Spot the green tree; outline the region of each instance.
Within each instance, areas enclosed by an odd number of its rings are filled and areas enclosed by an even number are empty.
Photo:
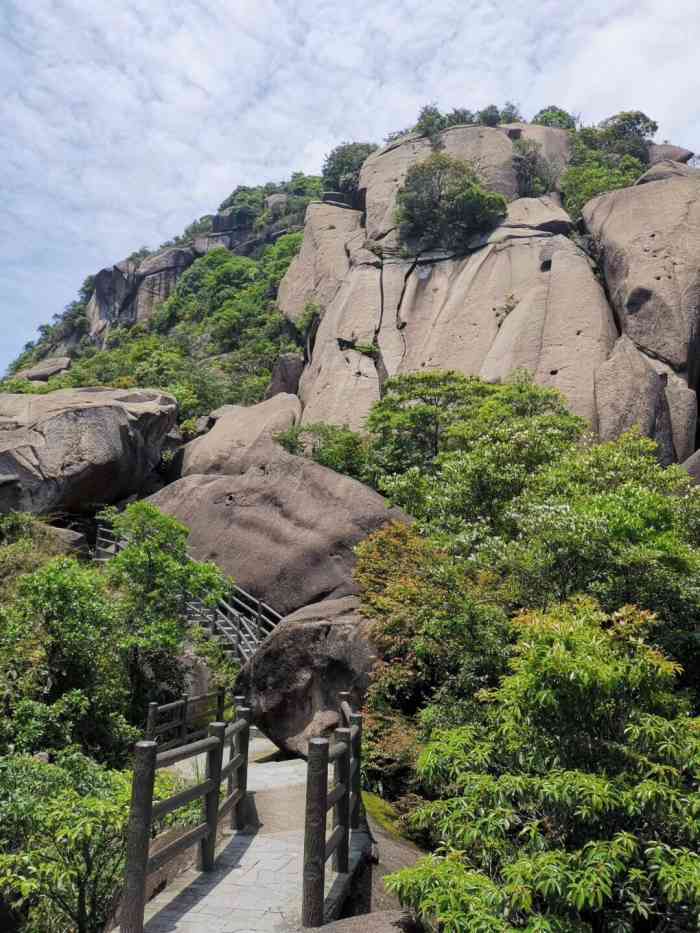
[[[475,171],[469,163],[437,151],[427,159],[412,166],[408,171],[404,184],[397,194],[397,220],[402,240],[417,244],[418,250],[439,248],[459,250],[464,248],[474,234],[495,227],[506,214],[506,202],[502,195],[485,190],[481,185]]]
[[[531,123],[551,127],[573,130],[576,128],[576,118],[570,113],[555,105],[549,105],[538,112],[532,119]]]
[[[491,104],[478,112],[478,122],[483,125],[493,127],[497,126],[501,121],[501,115],[498,107],[494,104]]]
[[[344,142],[332,150],[325,158],[322,173],[324,188],[328,190],[336,190],[352,195],[357,191],[361,167],[368,156],[377,149],[377,144],[357,142]]]
[[[126,542],[126,546],[106,565],[105,574],[108,584],[119,596],[116,606],[121,629],[120,648],[126,652],[130,703],[129,717],[135,722],[144,721],[147,703],[155,698],[165,698],[181,692],[182,671],[176,660],[182,649],[187,626],[186,604],[191,596],[199,598],[207,605],[215,605],[226,591],[226,580],[215,565],[193,562],[187,554],[188,529],[175,519],[162,513],[147,501],[130,504],[123,513],[110,508],[101,514],[110,523],[116,535]]]

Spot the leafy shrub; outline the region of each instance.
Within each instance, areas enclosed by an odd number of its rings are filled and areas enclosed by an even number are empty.
[[[700,910],[700,862],[696,814],[700,808],[696,773],[700,752],[700,731],[673,690],[676,666],[644,641],[654,622],[649,615],[630,608],[611,618],[598,611],[592,602],[578,602],[553,609],[549,614],[526,614],[516,622],[519,635],[510,673],[488,697],[486,722],[439,734],[423,754],[417,770],[427,789],[440,798],[418,810],[411,822],[448,850],[392,877],[388,883],[403,900],[445,931],[541,929],[693,930]]]
[[[336,190],[352,195],[357,191],[361,167],[367,157],[378,148],[376,144],[356,142],[344,142],[332,150],[325,158],[322,173],[324,188],[328,190]]]
[[[571,165],[562,176],[560,184],[565,207],[574,219],[580,217],[585,204],[598,195],[613,190],[633,185],[645,169],[640,161],[630,156],[624,156],[615,167],[593,159],[583,165]]]
[[[516,139],[513,144],[513,161],[518,187],[518,193],[520,197],[539,197],[555,189],[557,178],[557,170],[548,160],[543,157],[541,146],[533,140],[523,139]]]
[[[294,426],[276,435],[275,440],[291,453],[297,455],[305,455],[322,465],[359,480],[364,480],[367,470],[367,450],[366,443],[361,436],[348,428],[321,423],[313,423]]]
[[[416,244],[420,250],[441,247],[447,249],[463,249],[475,233],[491,229],[506,215],[506,201],[502,195],[487,191],[482,187],[473,168],[466,162],[443,153],[435,153],[425,161],[415,164],[408,170],[404,185],[397,194],[397,218],[402,239]]]

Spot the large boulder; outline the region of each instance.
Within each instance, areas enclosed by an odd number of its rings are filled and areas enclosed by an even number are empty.
[[[301,609],[285,618],[265,641],[243,670],[236,685],[236,691],[245,694],[253,711],[254,722],[280,749],[305,756],[309,739],[329,734],[340,725],[338,692],[351,691],[354,708],[361,707],[376,657],[369,639],[369,622],[359,613],[359,599],[351,597],[329,599]]]
[[[230,472],[235,460],[247,449],[260,439],[270,437],[295,425],[301,418],[301,403],[295,395],[279,394],[267,400],[249,407],[231,406],[231,410],[217,417],[211,430],[203,436],[192,441],[185,446],[180,454],[182,475]]]
[[[45,382],[49,380],[52,376],[58,375],[68,370],[71,365],[71,358],[66,356],[58,357],[47,357],[31,367],[20,371],[14,374],[14,378]]]
[[[595,198],[584,207],[583,214],[586,226],[598,244],[609,293],[623,330],[639,349],[665,362],[676,371],[687,371],[689,386],[697,387],[698,329],[700,322],[700,172],[684,177],[675,175],[662,180],[613,191]]]
[[[59,390],[45,395],[0,394],[0,514],[15,509],[39,513],[61,510],[90,511],[101,504],[114,502],[137,491],[159,461],[163,440],[175,423],[176,401],[154,390],[136,389],[125,390],[84,388]]]
[[[391,520],[407,520],[400,510],[387,508],[384,498],[361,483],[302,457],[292,456],[268,438],[262,438],[227,466],[232,475],[188,475],[161,490],[149,500],[163,510],[184,522],[190,528],[189,547],[195,559],[213,561],[245,589],[284,615],[325,598],[353,595],[357,590],[352,575],[355,560],[354,547],[359,541]]]
[[[700,177],[700,169],[698,169],[680,162],[669,160],[662,160],[652,165],[635,183],[637,185],[647,184],[655,181],[662,181],[672,177]]]

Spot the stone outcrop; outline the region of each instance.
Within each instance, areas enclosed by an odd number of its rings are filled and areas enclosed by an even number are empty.
[[[351,597],[329,599],[301,609],[285,618],[265,641],[252,660],[244,667],[235,689],[246,695],[252,708],[254,722],[279,748],[294,754],[305,754],[309,739],[330,733],[341,724],[338,709],[338,691],[351,691],[354,708],[361,706],[375,660],[375,654],[369,639],[369,622],[359,613],[359,599]]]
[[[137,275],[139,282],[133,304],[133,314],[137,322],[149,320],[157,306],[171,295],[182,273],[187,270],[198,256],[192,247],[173,247],[146,259],[139,265]]]
[[[687,163],[693,155],[692,151],[667,143],[660,144],[652,143],[649,147],[649,161],[650,166],[663,161],[670,160],[681,163]]]
[[[178,456],[181,461],[181,475],[235,472],[237,458],[260,439],[272,437],[276,433],[286,430],[301,420],[301,404],[295,394],[279,394],[263,402],[249,407],[230,406],[230,410],[217,417],[213,426],[205,435],[188,443]]]
[[[672,177],[700,177],[700,170],[679,162],[670,160],[662,160],[653,165],[637,180],[636,185],[646,184],[655,181],[661,181],[666,180]]]
[[[667,363],[674,371],[686,374],[692,389],[697,387],[698,326],[700,317],[700,172],[686,177],[676,176],[607,193],[594,199],[585,206],[583,213],[586,226],[598,244],[608,290],[622,330],[640,350]]]
[[[58,375],[68,370],[71,365],[71,358],[66,356],[58,357],[47,357],[31,367],[20,371],[14,374],[14,378],[45,382],[49,380],[52,376]]]
[[[518,197],[518,185],[513,161],[515,140],[523,138],[539,144],[543,156],[550,164],[555,175],[560,173],[568,162],[569,152],[568,134],[563,130],[524,124],[511,124],[492,128],[474,125],[453,127],[441,132],[440,137],[445,153],[472,162],[487,187],[504,195],[509,201]],[[429,138],[412,135],[371,154],[362,167],[359,184],[360,190],[364,191],[367,211],[366,232],[369,239],[382,240],[395,226],[396,196],[411,166],[428,158],[434,152]]]
[[[302,457],[292,456],[268,438],[262,438],[227,466],[235,475],[188,475],[158,492],[150,500],[165,512],[174,515],[190,528],[189,547],[196,559],[215,561],[236,583],[284,614],[323,599],[355,594],[357,588],[352,578],[355,544],[391,520],[406,520],[401,510],[389,509],[381,496],[360,483]]]
[[[99,343],[103,343],[111,326],[130,325],[150,318],[157,305],[169,297],[183,272],[194,262],[198,254],[193,247],[172,247],[146,258],[139,263],[126,260],[100,271],[95,278],[95,288],[87,309],[90,336]]]
[[[173,398],[153,390],[61,389],[44,395],[0,394],[0,514],[14,509],[39,513],[58,511],[91,511],[99,504],[114,502],[138,490],[159,461],[164,438],[175,423],[176,404]]]

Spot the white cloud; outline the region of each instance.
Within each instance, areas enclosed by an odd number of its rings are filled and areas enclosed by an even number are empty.
[[[280,179],[296,169],[318,170],[325,152],[344,139],[381,139],[387,132],[410,124],[421,104],[434,99],[444,108],[517,100],[526,114],[554,101],[594,121],[623,108],[642,109],[661,122],[659,136],[700,148],[700,73],[695,60],[700,41],[700,17],[695,0],[678,0],[662,6],[649,0],[570,3],[553,0],[356,0],[351,4],[317,0],[125,0],[5,0],[0,7],[0,204],[0,370],[42,324],[74,296],[83,277],[145,243],[155,245],[178,232],[193,218],[214,209],[236,184]]]

